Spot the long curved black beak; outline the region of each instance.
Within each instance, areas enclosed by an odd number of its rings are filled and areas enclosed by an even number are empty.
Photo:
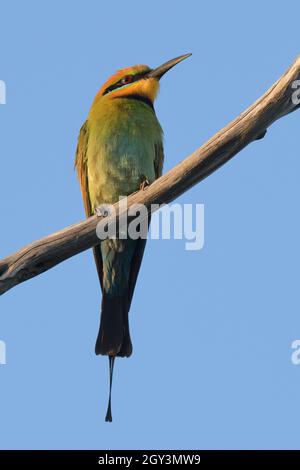
[[[150,71],[147,75],[148,78],[155,78],[158,80],[169,70],[173,67],[180,62],[184,60],[192,55],[191,53],[187,53],[189,54],[182,55],[166,62],[160,66]]]

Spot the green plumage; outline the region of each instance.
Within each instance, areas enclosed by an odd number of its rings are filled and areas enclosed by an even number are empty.
[[[152,103],[132,96],[111,99],[109,95],[96,97],[88,118],[81,130],[77,151],[76,164],[79,175],[87,215],[93,214],[96,208],[105,203],[115,203],[122,197],[137,191],[146,179],[150,184],[161,175],[163,161],[162,130],[155,114]],[[145,240],[116,240],[103,240],[94,250],[95,258],[103,294],[101,324],[96,346],[96,353],[112,355],[130,355],[132,351],[128,322],[128,313],[145,245]]]
[[[128,195],[137,190],[145,176],[151,183],[157,177],[155,171],[156,160],[160,157],[156,154],[156,146],[162,142],[162,131],[153,109],[147,104],[136,99],[128,98],[118,98],[110,100],[104,97],[92,109],[87,122],[89,137],[87,152],[87,174],[89,185],[89,192],[91,204],[93,210],[102,203],[112,203],[117,201],[120,196]]]

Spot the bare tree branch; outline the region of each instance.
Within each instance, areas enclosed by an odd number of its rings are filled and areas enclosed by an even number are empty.
[[[300,95],[296,80],[300,80],[300,56],[278,81],[259,99],[239,116],[220,131],[201,147],[175,167],[152,184],[146,190],[135,193],[128,198],[128,208],[135,204],[144,204],[149,208],[151,204],[161,204],[170,202],[206,177],[225,163],[251,142],[262,137],[269,126],[275,121],[299,108]],[[95,231],[98,223],[105,225],[111,222],[109,217],[104,219],[100,217],[94,216],[84,221],[66,228],[28,245],[17,252],[0,261],[0,294],[4,293],[16,285],[42,273],[69,258],[96,245],[99,241]],[[119,217],[124,210],[116,204],[116,211]]]

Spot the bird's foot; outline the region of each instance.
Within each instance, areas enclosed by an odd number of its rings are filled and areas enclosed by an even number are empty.
[[[140,190],[144,191],[150,184],[149,180],[146,178],[141,182],[140,186]]]
[[[94,211],[95,215],[97,215],[99,217],[107,217],[109,215],[109,211],[106,205],[101,205],[97,207],[96,207]]]

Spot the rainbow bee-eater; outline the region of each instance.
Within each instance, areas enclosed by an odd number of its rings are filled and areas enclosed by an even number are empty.
[[[153,104],[159,89],[159,81],[164,74],[175,65],[191,55],[187,54],[169,61],[154,69],[144,65],[138,65],[122,69],[109,78],[96,95],[87,119],[80,131],[75,164],[78,173],[85,210],[87,216],[94,215],[102,204],[114,204],[121,197],[126,196],[150,184],[162,174],[164,156],[163,149],[163,132],[155,113]],[[95,349],[96,354],[108,355],[110,367],[110,393],[106,421],[111,421],[111,389],[114,360],[116,356],[129,357],[132,353],[132,345],[130,336],[128,315],[136,282],[144,251],[146,239],[142,238],[136,239],[104,239],[93,250],[102,292],[101,321]]]

